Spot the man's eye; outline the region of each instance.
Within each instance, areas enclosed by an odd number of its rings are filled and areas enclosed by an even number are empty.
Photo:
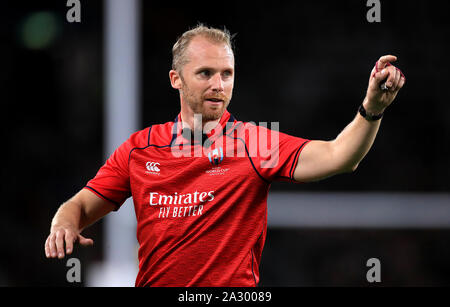
[[[200,75],[204,77],[209,77],[210,75],[210,71],[206,70],[202,71],[201,70]]]
[[[226,77],[231,77],[232,76],[232,72],[230,71],[225,71],[224,73],[223,71],[223,76]]]

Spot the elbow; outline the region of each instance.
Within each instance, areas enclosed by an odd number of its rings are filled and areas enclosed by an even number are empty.
[[[347,165],[341,169],[341,172],[344,173],[350,173],[355,172],[359,165],[359,163],[357,163],[353,164]]]

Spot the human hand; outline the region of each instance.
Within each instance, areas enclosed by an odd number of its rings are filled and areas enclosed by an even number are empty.
[[[386,55],[381,57],[376,63],[370,75],[368,89],[363,104],[366,111],[372,114],[381,114],[393,101],[401,88],[404,86],[406,79],[402,72],[396,67],[389,63],[397,61],[397,57],[392,55]]]
[[[81,246],[92,246],[94,242],[90,239],[84,237],[80,234],[78,230],[71,226],[67,225],[62,225],[60,226],[56,225],[52,227],[50,233],[45,243],[45,253],[47,258],[56,258],[62,259],[65,257],[65,253],[69,256],[72,252],[74,247],[74,243],[78,242]]]

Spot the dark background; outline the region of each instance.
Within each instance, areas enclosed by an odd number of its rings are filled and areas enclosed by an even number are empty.
[[[139,128],[172,120],[179,112],[178,93],[170,87],[168,72],[170,68],[172,45],[181,33],[200,22],[235,32],[236,79],[235,89],[229,110],[239,121],[280,122],[281,132],[311,139],[332,140],[353,118],[364,97],[371,69],[380,55],[393,54],[399,58],[397,64],[407,77],[407,83],[387,112],[373,148],[355,173],[337,176],[320,182],[302,185],[274,183],[271,190],[322,191],[346,191],[449,192],[450,107],[448,101],[449,64],[446,56],[449,51],[450,25],[447,19],[450,5],[443,1],[382,1],[382,23],[368,23],[366,1],[297,1],[272,3],[228,1],[220,5],[203,2],[181,6],[155,6],[152,1],[142,1],[142,92],[142,103]],[[81,23],[68,23],[66,1],[7,1],[0,13],[0,96],[2,108],[1,194],[3,198],[0,216],[0,233],[3,239],[0,256],[0,285],[67,285],[65,261],[45,260],[43,246],[48,233],[51,219],[59,206],[85,185],[103,163],[103,108],[104,98],[103,1],[83,0]],[[261,285],[301,286],[328,285],[367,285],[365,259],[378,256],[390,273],[381,285],[449,285],[450,229],[303,229],[269,228],[261,266]],[[77,250],[74,255],[85,262],[102,259],[102,226],[100,221],[85,232],[98,243],[95,248]]]

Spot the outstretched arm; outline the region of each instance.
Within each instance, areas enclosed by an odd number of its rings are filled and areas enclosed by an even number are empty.
[[[45,253],[47,258],[54,258],[58,257],[60,259],[64,258],[65,254],[71,254],[75,243],[77,242],[81,245],[88,246],[93,244],[93,240],[84,237],[80,234],[82,230],[110,212],[116,208],[115,205],[99,197],[87,189],[83,189],[69,200],[60,206],[53,219],[51,225],[50,233],[45,243]]]
[[[294,173],[294,179],[301,182],[315,181],[341,173],[354,171],[370,149],[375,139],[377,133],[380,126],[381,120],[377,120],[369,121],[358,113],[353,121],[332,141],[323,141],[313,140],[303,149]],[[380,58],[372,71],[369,79],[369,83],[366,95],[363,105],[368,114],[382,114],[395,98],[398,92],[403,86],[406,80],[400,70],[389,64],[397,60],[396,56],[387,55]],[[386,81],[387,90],[381,89],[382,85]]]

